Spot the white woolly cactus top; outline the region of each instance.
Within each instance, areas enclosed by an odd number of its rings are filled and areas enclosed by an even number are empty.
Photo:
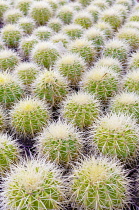
[[[132,80],[136,81],[134,82],[139,82],[139,69],[135,69],[134,71],[130,72],[129,71],[125,77],[124,77],[123,81],[126,81],[127,79]]]
[[[41,68],[34,63],[32,62],[22,62],[20,63],[16,66],[14,70],[16,71],[14,72],[23,71],[30,68],[34,68],[38,70],[39,72],[40,69]]]
[[[19,56],[13,51],[9,49],[3,49],[5,50],[0,50],[0,60],[6,59],[5,60],[11,57],[16,57],[16,59],[20,60]]]
[[[33,19],[27,16],[25,17],[23,17],[18,20],[17,24],[28,23],[32,23],[35,27],[35,23]]]
[[[17,16],[20,18],[21,17],[23,17],[23,13],[18,9],[13,8],[8,10],[4,13],[3,18],[5,23],[6,22],[10,22],[13,20],[11,18],[11,21],[10,20],[10,18],[9,20],[10,16],[16,15]]]
[[[83,30],[82,26],[81,26],[77,24],[71,23],[73,24],[71,24],[64,26],[62,30],[66,32],[66,31],[78,29],[76,30]]]
[[[32,54],[34,54],[34,52],[41,51],[46,51],[48,49],[56,49],[57,51],[57,49],[56,45],[51,42],[41,41],[37,44],[36,44],[32,51]]]
[[[108,41],[106,44],[106,49],[109,48],[117,48],[115,49],[121,48],[119,49],[124,48],[128,53],[130,49],[130,48],[128,44],[124,41],[120,40],[117,38],[113,38],[113,39]]]
[[[66,5],[65,5],[63,6],[62,6],[58,9],[57,14],[62,13],[70,12],[73,13],[74,11],[72,10],[74,9]]]
[[[17,85],[18,83],[21,87],[22,86],[22,82],[21,81],[17,79],[15,75],[8,73],[10,72],[3,71],[5,72],[0,72],[0,86],[4,86],[10,84],[12,84],[14,81]]]
[[[30,7],[29,13],[31,13],[31,11],[35,8],[40,9],[47,8],[52,12],[51,6],[45,1],[33,1]]]
[[[139,95],[133,92],[123,92],[119,94],[117,94],[112,100],[112,104],[114,102],[123,104],[127,105],[139,103]]]
[[[99,29],[94,27],[89,28],[88,30],[86,30],[84,34],[86,38],[87,37],[89,39],[90,39],[96,36],[103,36],[101,37],[105,38],[105,36],[103,32]]]
[[[92,15],[88,12],[84,10],[79,11],[77,14],[74,15],[73,22],[75,19],[86,18],[87,18],[93,21]]]
[[[55,68],[58,68],[56,67],[62,64],[68,65],[72,65],[76,62],[80,63],[85,69],[85,64],[86,66],[84,59],[82,59],[82,57],[75,53],[69,53],[71,52],[68,53],[64,55],[59,59],[58,59],[56,63]]]
[[[37,32],[45,32],[49,31],[52,32],[51,28],[50,28],[46,26],[40,26],[34,30],[33,33],[33,34],[37,34]]]
[[[110,66],[115,65],[120,66],[118,67],[122,69],[122,66],[118,59],[110,57],[103,57],[99,59],[95,64],[95,66],[103,66],[112,67]]]
[[[1,34],[3,34],[3,33],[11,31],[11,32],[14,31],[18,31],[22,34],[23,31],[21,29],[18,25],[12,24],[8,24],[4,26],[1,31]]]
[[[12,140],[11,136],[10,136],[5,133],[6,134],[0,133],[0,148],[1,150],[5,148],[5,146],[11,145],[11,144],[15,146],[16,144],[14,140]]]
[[[92,47],[93,49],[92,42],[87,40],[88,39],[82,38],[78,38],[80,39],[76,39],[76,40],[71,42],[68,46],[69,46],[69,49],[76,48],[80,49],[81,48],[87,46],[88,47]]]
[[[104,10],[101,16],[100,17],[100,18],[104,17],[117,16],[122,20],[122,17],[119,11],[113,8],[109,8],[105,10]]]
[[[132,62],[134,67],[134,62],[137,62],[138,64],[139,58],[139,51],[138,51],[134,53],[133,52],[132,56],[129,61],[129,65],[132,65]]]

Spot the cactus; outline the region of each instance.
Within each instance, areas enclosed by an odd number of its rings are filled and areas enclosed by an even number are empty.
[[[4,109],[0,106],[0,131],[3,131],[6,127],[7,117]]]
[[[78,2],[82,4],[83,7],[85,7],[90,4],[92,0],[78,0]]]
[[[67,77],[69,81],[72,85],[76,85],[81,79],[82,72],[83,73],[86,69],[86,65],[83,59],[77,54],[71,53],[67,53],[69,54],[64,55],[60,58],[57,61],[55,67],[63,76]]]
[[[5,171],[9,169],[11,164],[12,164],[18,161],[19,157],[20,150],[15,140],[12,140],[11,136],[9,136],[6,134],[0,133],[0,174],[3,175],[4,175]]]
[[[129,20],[129,21],[133,21],[138,22],[139,20],[139,16],[138,12],[134,12],[136,13],[130,15]]]
[[[34,50],[34,48],[37,44],[39,41],[40,40],[36,39],[38,38],[32,35],[31,35],[27,37],[23,37],[20,42],[19,46],[19,50],[20,50],[22,56],[25,57],[29,57],[31,54],[33,48]]]
[[[57,49],[54,44],[53,44],[49,42],[41,41],[43,42],[40,42],[36,45],[32,51],[31,56],[33,61],[37,63],[39,65],[41,65],[47,68],[51,67],[53,64],[54,66],[54,64],[57,59],[59,55],[59,53]]]
[[[32,34],[33,29],[34,31],[35,25],[35,21],[34,23],[33,19],[26,17],[24,17],[20,19],[19,20],[17,23],[20,28],[21,28],[24,33],[29,35]]]
[[[139,31],[139,23],[135,21],[131,21],[127,22],[124,26],[124,27],[138,29]]]
[[[6,0],[1,0],[0,3],[0,21],[1,23],[3,19],[3,15],[9,8],[8,2],[4,1]]]
[[[21,82],[16,79],[16,77],[12,76],[14,75],[7,72],[0,72],[0,103],[1,103],[7,107],[11,106],[13,102],[15,102],[23,96],[23,88]]]
[[[110,106],[109,108],[114,112],[119,113],[117,112],[128,113],[126,114],[131,115],[134,116],[137,120],[139,117],[139,95],[134,92],[130,92],[124,91],[125,92],[121,92],[121,93],[116,95],[111,101]]]
[[[10,24],[8,24],[4,26],[1,31],[1,36],[4,43],[9,47],[13,48],[18,47],[20,41],[22,37],[22,33],[23,33],[21,29],[16,25]]]
[[[130,70],[134,70],[138,68],[139,68],[139,51],[137,51],[137,52],[132,54],[128,64],[129,64],[128,67]]]
[[[81,3],[77,2],[78,1],[72,2],[73,1],[69,2],[66,4],[66,5],[70,7],[76,12],[76,11],[80,11],[82,8],[82,7]]]
[[[51,163],[47,163],[42,159],[31,159],[33,160],[23,161],[15,166],[12,167],[10,172],[7,175],[3,183],[2,202],[3,209],[26,209],[30,210],[45,209],[51,209],[60,210],[62,206],[62,201],[66,199],[65,198],[64,192],[65,193],[64,187],[65,189],[61,176],[61,172],[55,165]],[[16,197],[15,194],[15,190],[16,192]]]
[[[32,136],[33,136],[38,132],[42,131],[42,128],[47,125],[48,120],[50,117],[48,110],[45,104],[41,100],[34,98],[30,98],[28,97],[21,100],[17,103],[15,103],[14,107],[11,109],[10,114],[10,118],[11,128],[18,134],[25,137]]]
[[[48,22],[48,24],[47,24],[49,28],[50,28],[55,32],[59,32],[62,28],[63,24],[61,20],[58,18],[51,18]]]
[[[23,84],[28,86],[31,85],[36,78],[40,71],[40,68],[35,64],[31,62],[22,62],[18,64],[15,68],[14,74],[21,80]]]
[[[69,38],[73,39],[80,38],[81,37],[83,33],[83,29],[80,25],[76,24],[70,24],[64,27],[62,28],[64,29],[62,29],[64,33],[66,33],[69,37]]]
[[[129,47],[127,43],[126,45],[126,42],[119,40],[116,38],[114,38],[114,39],[107,42],[104,49],[103,54],[105,56],[111,57],[110,56],[113,58],[117,58],[119,61],[124,62],[125,62],[125,61],[127,58],[129,50]]]
[[[81,26],[85,29],[87,29],[91,27],[93,23],[93,19],[91,15],[92,14],[87,13],[89,12],[83,11],[82,10],[75,15],[74,16],[73,22],[76,24],[82,25]]]
[[[132,5],[132,1],[130,0],[116,0],[115,3],[116,4],[118,4],[126,6],[129,11]]]
[[[51,17],[52,15],[52,10],[50,6],[45,1],[41,1],[37,2],[34,1],[31,5],[29,12],[29,16],[39,25],[45,25]]]
[[[78,157],[80,152],[81,146],[81,136],[77,129],[73,127],[73,125],[59,120],[58,122],[54,122],[48,125],[44,130],[36,139],[36,149],[39,153],[39,155],[43,156],[51,160],[56,162],[57,164],[61,164],[65,166],[69,166],[73,161],[77,160]]]
[[[127,177],[127,173],[123,168],[119,162],[115,160],[109,159],[105,157],[101,157],[95,158],[93,155],[93,157],[86,159],[80,163],[78,167],[75,168],[72,175],[71,174],[71,179],[72,179],[70,184],[71,190],[71,200],[75,205],[87,210],[92,210],[112,209],[116,210],[116,209],[120,210],[127,206],[130,201],[129,190],[129,180]]]
[[[118,59],[110,57],[102,57],[102,58],[98,60],[95,64],[95,67],[105,67],[111,69],[116,72],[118,73],[122,73],[122,66]]]
[[[106,1],[108,0],[102,0],[104,1],[98,0],[93,0],[92,4],[95,6],[98,6],[100,8],[101,12],[102,10],[106,10],[109,6],[108,2]]]
[[[6,50],[0,50],[0,69],[3,70],[13,70],[15,66],[19,63],[20,59],[17,54],[13,51],[9,49],[4,49]]]
[[[59,50],[61,50],[61,45],[60,47],[55,44],[55,43],[60,43],[60,46],[61,44],[64,51],[66,47],[67,49],[67,46],[70,41],[69,37],[67,37],[69,36],[63,33],[58,33],[54,35],[51,37],[51,41],[56,45],[55,46],[59,47]]]
[[[42,0],[48,3],[51,7],[54,13],[58,8],[60,6],[58,5],[58,1],[56,0]]]
[[[73,53],[78,53],[83,59],[84,57],[85,62],[89,64],[91,64],[94,60],[96,56],[96,52],[95,48],[92,44],[91,41],[87,41],[89,40],[82,38],[78,38],[80,39],[77,39],[71,42],[68,47],[69,51]]]
[[[91,14],[92,18],[93,18],[93,22],[97,22],[99,18],[99,16],[101,12],[100,8],[99,7],[94,5],[92,1],[92,5],[91,3],[90,5],[86,7],[86,11]]]
[[[15,7],[19,9],[21,12],[22,10],[22,13],[26,16],[27,15],[29,10],[32,3],[32,0],[19,0],[15,2]]]
[[[23,15],[21,11],[17,9],[13,9],[13,8],[8,10],[4,13],[3,17],[5,25],[6,24],[13,24],[17,23],[20,18],[24,16]]]
[[[127,42],[133,50],[135,50],[139,48],[139,30],[134,28],[129,28],[125,27],[125,28],[120,29],[117,35],[117,36],[119,39]]]
[[[4,49],[5,49],[4,43],[3,42],[0,36],[0,51]]]
[[[63,103],[63,107],[61,112],[64,118],[75,125],[82,129],[85,127],[89,126],[97,119],[100,112],[99,103],[97,99],[95,99],[94,95],[84,92],[80,91],[78,92],[68,96],[66,100]]]
[[[72,21],[74,13],[72,8],[70,8],[66,5],[62,6],[61,6],[57,12],[57,17],[61,19],[64,24],[70,24]]]
[[[95,25],[95,27],[102,31],[104,34],[106,38],[111,38],[114,32],[114,31],[110,24],[106,22],[102,21],[98,21]]]
[[[129,163],[134,160],[137,156],[137,152],[139,148],[139,144],[138,140],[139,136],[138,128],[135,120],[129,116],[125,114],[121,113],[115,114],[117,113],[110,113],[105,116],[100,118],[96,124],[95,130],[91,132],[91,136],[93,134],[94,136],[93,141],[96,145],[98,149],[101,153],[113,156],[119,158],[121,161]]]
[[[111,97],[114,95],[118,88],[118,74],[113,71],[110,69],[106,67],[96,67],[89,70],[89,71],[84,73],[82,76],[82,78],[81,85],[84,90],[86,90],[92,94],[96,94],[99,99],[104,101],[105,102]]]
[[[52,31],[49,27],[43,26],[41,26],[37,28],[33,31],[33,35],[35,35],[39,40],[43,41],[47,41],[52,35]]]
[[[123,18],[124,21],[127,17],[128,15],[128,10],[126,6],[119,4],[114,4],[112,8],[112,9],[117,10],[119,11]]]
[[[37,78],[34,82],[33,85],[33,90],[32,90],[35,95],[36,96],[40,98],[45,100],[52,105],[56,105],[60,102],[61,102],[64,97],[65,97],[68,92],[68,84],[65,78],[61,75],[60,75],[58,71],[52,71],[44,70]]]

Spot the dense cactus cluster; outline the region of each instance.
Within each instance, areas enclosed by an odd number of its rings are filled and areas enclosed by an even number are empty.
[[[136,0],[0,0],[0,209],[5,210],[123,210],[139,209],[138,195],[139,191],[138,159],[139,151],[139,6]]]

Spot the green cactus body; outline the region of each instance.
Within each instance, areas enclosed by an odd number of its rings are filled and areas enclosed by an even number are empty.
[[[137,21],[138,23],[139,19],[139,15],[137,11],[136,13],[133,14],[129,17],[129,21],[135,21],[136,22]]]
[[[0,108],[0,131],[3,131],[6,127],[7,116],[6,116],[5,112],[1,106]]]
[[[79,132],[74,128],[72,124],[68,124],[65,122],[58,121],[58,122],[54,123],[56,122],[51,123],[48,127],[45,128],[42,134],[36,138],[36,148],[40,155],[45,157],[51,160],[56,162],[57,164],[61,164],[65,166],[67,166],[69,165],[79,157],[79,155],[81,147],[81,138]]]
[[[19,1],[15,2],[15,7],[19,9],[21,11],[22,11],[25,16],[27,15],[29,10],[32,3],[32,0],[17,0]]]
[[[70,8],[66,5],[65,5],[61,7],[60,8],[57,12],[57,17],[61,19],[64,24],[70,24],[72,22],[73,16],[74,13],[72,8]]]
[[[18,133],[23,136],[34,136],[35,134],[36,133],[41,131],[44,126],[46,126],[47,123],[49,118],[50,118],[49,113],[46,107],[41,100],[30,98],[26,98],[21,100],[17,103],[15,105],[11,111],[10,114],[11,120],[11,127]]]
[[[3,14],[9,9],[8,1],[7,3],[5,0],[1,0],[0,3],[0,21],[2,22],[3,18]]]
[[[63,24],[61,20],[58,18],[51,18],[48,23],[48,27],[50,28],[55,32],[59,32],[62,28]]]
[[[130,57],[128,68],[132,70],[138,69],[139,67],[139,52],[138,51],[135,53],[133,53],[131,59]]]
[[[73,20],[75,24],[79,24],[80,25],[85,29],[87,29],[91,27],[93,23],[93,19],[91,15],[92,14],[90,14],[87,12],[81,10],[79,13],[74,16],[74,20]]]
[[[79,167],[74,169],[72,176],[71,174],[72,181],[70,185],[71,189],[71,200],[76,206],[80,208],[81,207],[86,210],[92,210],[112,209],[116,210],[116,209],[120,210],[122,209],[128,204],[129,200],[129,180],[128,180],[126,171],[123,169],[120,163],[114,160],[111,160],[105,157],[101,157],[95,158],[96,157],[92,157],[90,158],[85,160],[80,163]]]
[[[117,90],[118,88],[118,76],[115,72],[108,68],[104,67],[95,67],[97,68],[93,68],[89,71],[84,73],[85,74],[81,77],[83,78],[81,82],[81,84],[82,88],[88,91],[92,94],[96,94],[99,99],[105,101],[106,101],[111,97],[112,97]]]
[[[78,0],[78,2],[82,4],[83,7],[85,7],[90,4],[92,0]]]
[[[42,0],[48,3],[51,7],[54,13],[59,7],[58,2],[57,0],[56,0]]]
[[[129,28],[133,28],[139,30],[139,23],[135,21],[132,21],[128,22],[123,26]]]
[[[133,92],[123,92],[121,93],[116,95],[111,101],[110,106],[110,110],[117,113],[121,112],[126,113],[133,116],[138,120],[139,118],[139,95]]]
[[[67,46],[70,41],[69,37],[67,37],[69,36],[63,33],[58,33],[54,35],[51,37],[51,39],[52,43],[56,44],[54,43],[60,43],[60,46],[62,44],[61,48],[62,46],[63,49],[68,47]]]
[[[51,7],[47,3],[43,1],[38,1],[40,2],[34,2],[31,6],[29,12],[29,16],[39,25],[45,25],[51,17],[52,15],[52,11]]]
[[[37,28],[33,31],[33,35],[35,35],[39,40],[44,41],[48,40],[52,35],[52,30],[49,28],[45,26],[41,26]]]
[[[78,53],[83,59],[84,57],[85,62],[89,64],[91,64],[94,60],[96,56],[96,50],[94,46],[93,46],[91,41],[89,41],[86,39],[78,38],[80,39],[77,39],[71,42],[68,47],[71,52],[74,53]]]
[[[32,51],[32,56],[31,56],[33,61],[37,63],[39,65],[41,65],[45,67],[46,68],[48,68],[52,66],[55,62],[59,56],[59,53],[56,47],[52,43],[46,42],[39,42],[34,48]]]
[[[15,210],[18,208],[21,210],[26,210],[24,209],[33,210],[48,210],[53,209],[60,210],[62,205],[62,201],[64,200],[64,188],[61,176],[61,172],[52,164],[50,163],[46,163],[43,159],[37,160],[32,159],[32,160],[25,162],[25,161],[20,163],[16,166],[7,174],[7,178],[4,182],[3,187],[2,200],[2,205],[3,205],[5,209],[10,209]]]
[[[6,11],[3,16],[4,22],[4,23],[9,24],[16,24],[21,17],[23,17],[23,15],[21,11],[17,9],[10,9]]]
[[[111,38],[114,32],[114,31],[110,24],[102,21],[98,21],[95,25],[95,27],[102,31],[104,34],[106,38]]]
[[[29,35],[32,34],[32,30],[33,31],[35,27],[35,23],[32,19],[27,17],[22,17],[24,18],[19,19],[18,23],[17,23],[20,28],[21,28],[24,33]]]
[[[115,39],[108,41],[108,44],[107,42],[103,52],[103,55],[106,56],[114,58],[116,58],[120,61],[124,63],[127,58],[129,50],[129,46],[124,42],[120,40],[116,39]]]
[[[6,51],[6,49],[4,50],[0,50],[0,69],[3,70],[13,70],[15,66],[19,63],[20,59],[17,54],[13,51],[8,49]]]
[[[117,114],[113,113],[114,114],[108,114],[100,119],[97,124],[94,131],[91,132],[94,133],[93,143],[94,141],[96,145],[100,152],[101,152],[106,155],[110,155],[116,157],[117,157],[123,161],[130,162],[130,161],[135,159],[136,158],[139,144],[138,139],[138,130],[136,122],[134,119],[127,115],[121,113]]]
[[[4,134],[0,133],[0,174],[3,175],[5,171],[9,169],[10,165],[16,162],[17,162],[17,161],[19,157],[19,153],[20,151],[18,147],[16,142],[14,140],[13,141],[11,137],[6,134]]]
[[[87,12],[90,13],[95,23],[96,22],[97,22],[99,18],[99,16],[101,12],[100,8],[99,7],[94,5],[92,1],[92,5],[91,3],[86,9]]]
[[[80,38],[81,37],[83,33],[83,29],[80,25],[76,24],[70,24],[64,27],[63,28],[63,32],[65,33],[72,39]]]
[[[99,7],[101,11],[106,10],[109,6],[108,2],[106,0],[100,1],[102,0],[93,0],[92,4],[95,6]]]
[[[86,69],[86,65],[83,59],[79,56],[77,55],[79,54],[73,54],[75,53],[71,54],[70,53],[68,54],[63,56],[59,59],[57,61],[55,67],[63,76],[67,77],[69,81],[72,85],[76,85],[81,79],[82,72],[83,73]]]
[[[15,102],[23,96],[23,90],[22,86],[19,81],[15,78],[14,78],[12,74],[5,72],[0,72],[0,103],[1,103],[7,107],[11,106],[13,102],[14,103]]]
[[[20,41],[22,37],[22,30],[16,25],[12,24],[8,24],[4,26],[1,31],[1,35],[2,39],[6,46],[7,45],[9,47],[13,48],[18,47]]]
[[[21,80],[24,85],[28,85],[27,86],[32,84],[36,78],[40,71],[40,69],[36,64],[29,62],[30,63],[26,62],[22,62],[18,64],[19,65],[15,67],[15,71],[14,72],[16,76],[17,74],[17,77]]]
[[[63,103],[62,115],[69,121],[76,125],[77,126],[82,129],[83,128],[91,125],[97,119],[100,112],[99,108],[99,104],[97,100],[94,97],[94,96],[88,93],[80,92],[76,93],[74,93],[66,99]]]
[[[36,96],[40,98],[45,100],[52,105],[56,105],[60,102],[61,102],[63,98],[67,95],[68,91],[68,84],[65,78],[61,75],[60,75],[58,71],[56,71],[44,70],[38,77],[34,82],[33,85],[33,90],[32,90],[35,95]]]

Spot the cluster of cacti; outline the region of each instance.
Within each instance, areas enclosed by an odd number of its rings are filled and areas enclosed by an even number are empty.
[[[135,181],[138,164],[139,144],[139,24],[139,5],[134,0],[5,0],[0,0],[0,133],[0,209],[5,210],[67,210],[71,209],[84,210],[129,210],[139,208],[138,195],[138,177]],[[137,190],[131,186],[136,183]]]

